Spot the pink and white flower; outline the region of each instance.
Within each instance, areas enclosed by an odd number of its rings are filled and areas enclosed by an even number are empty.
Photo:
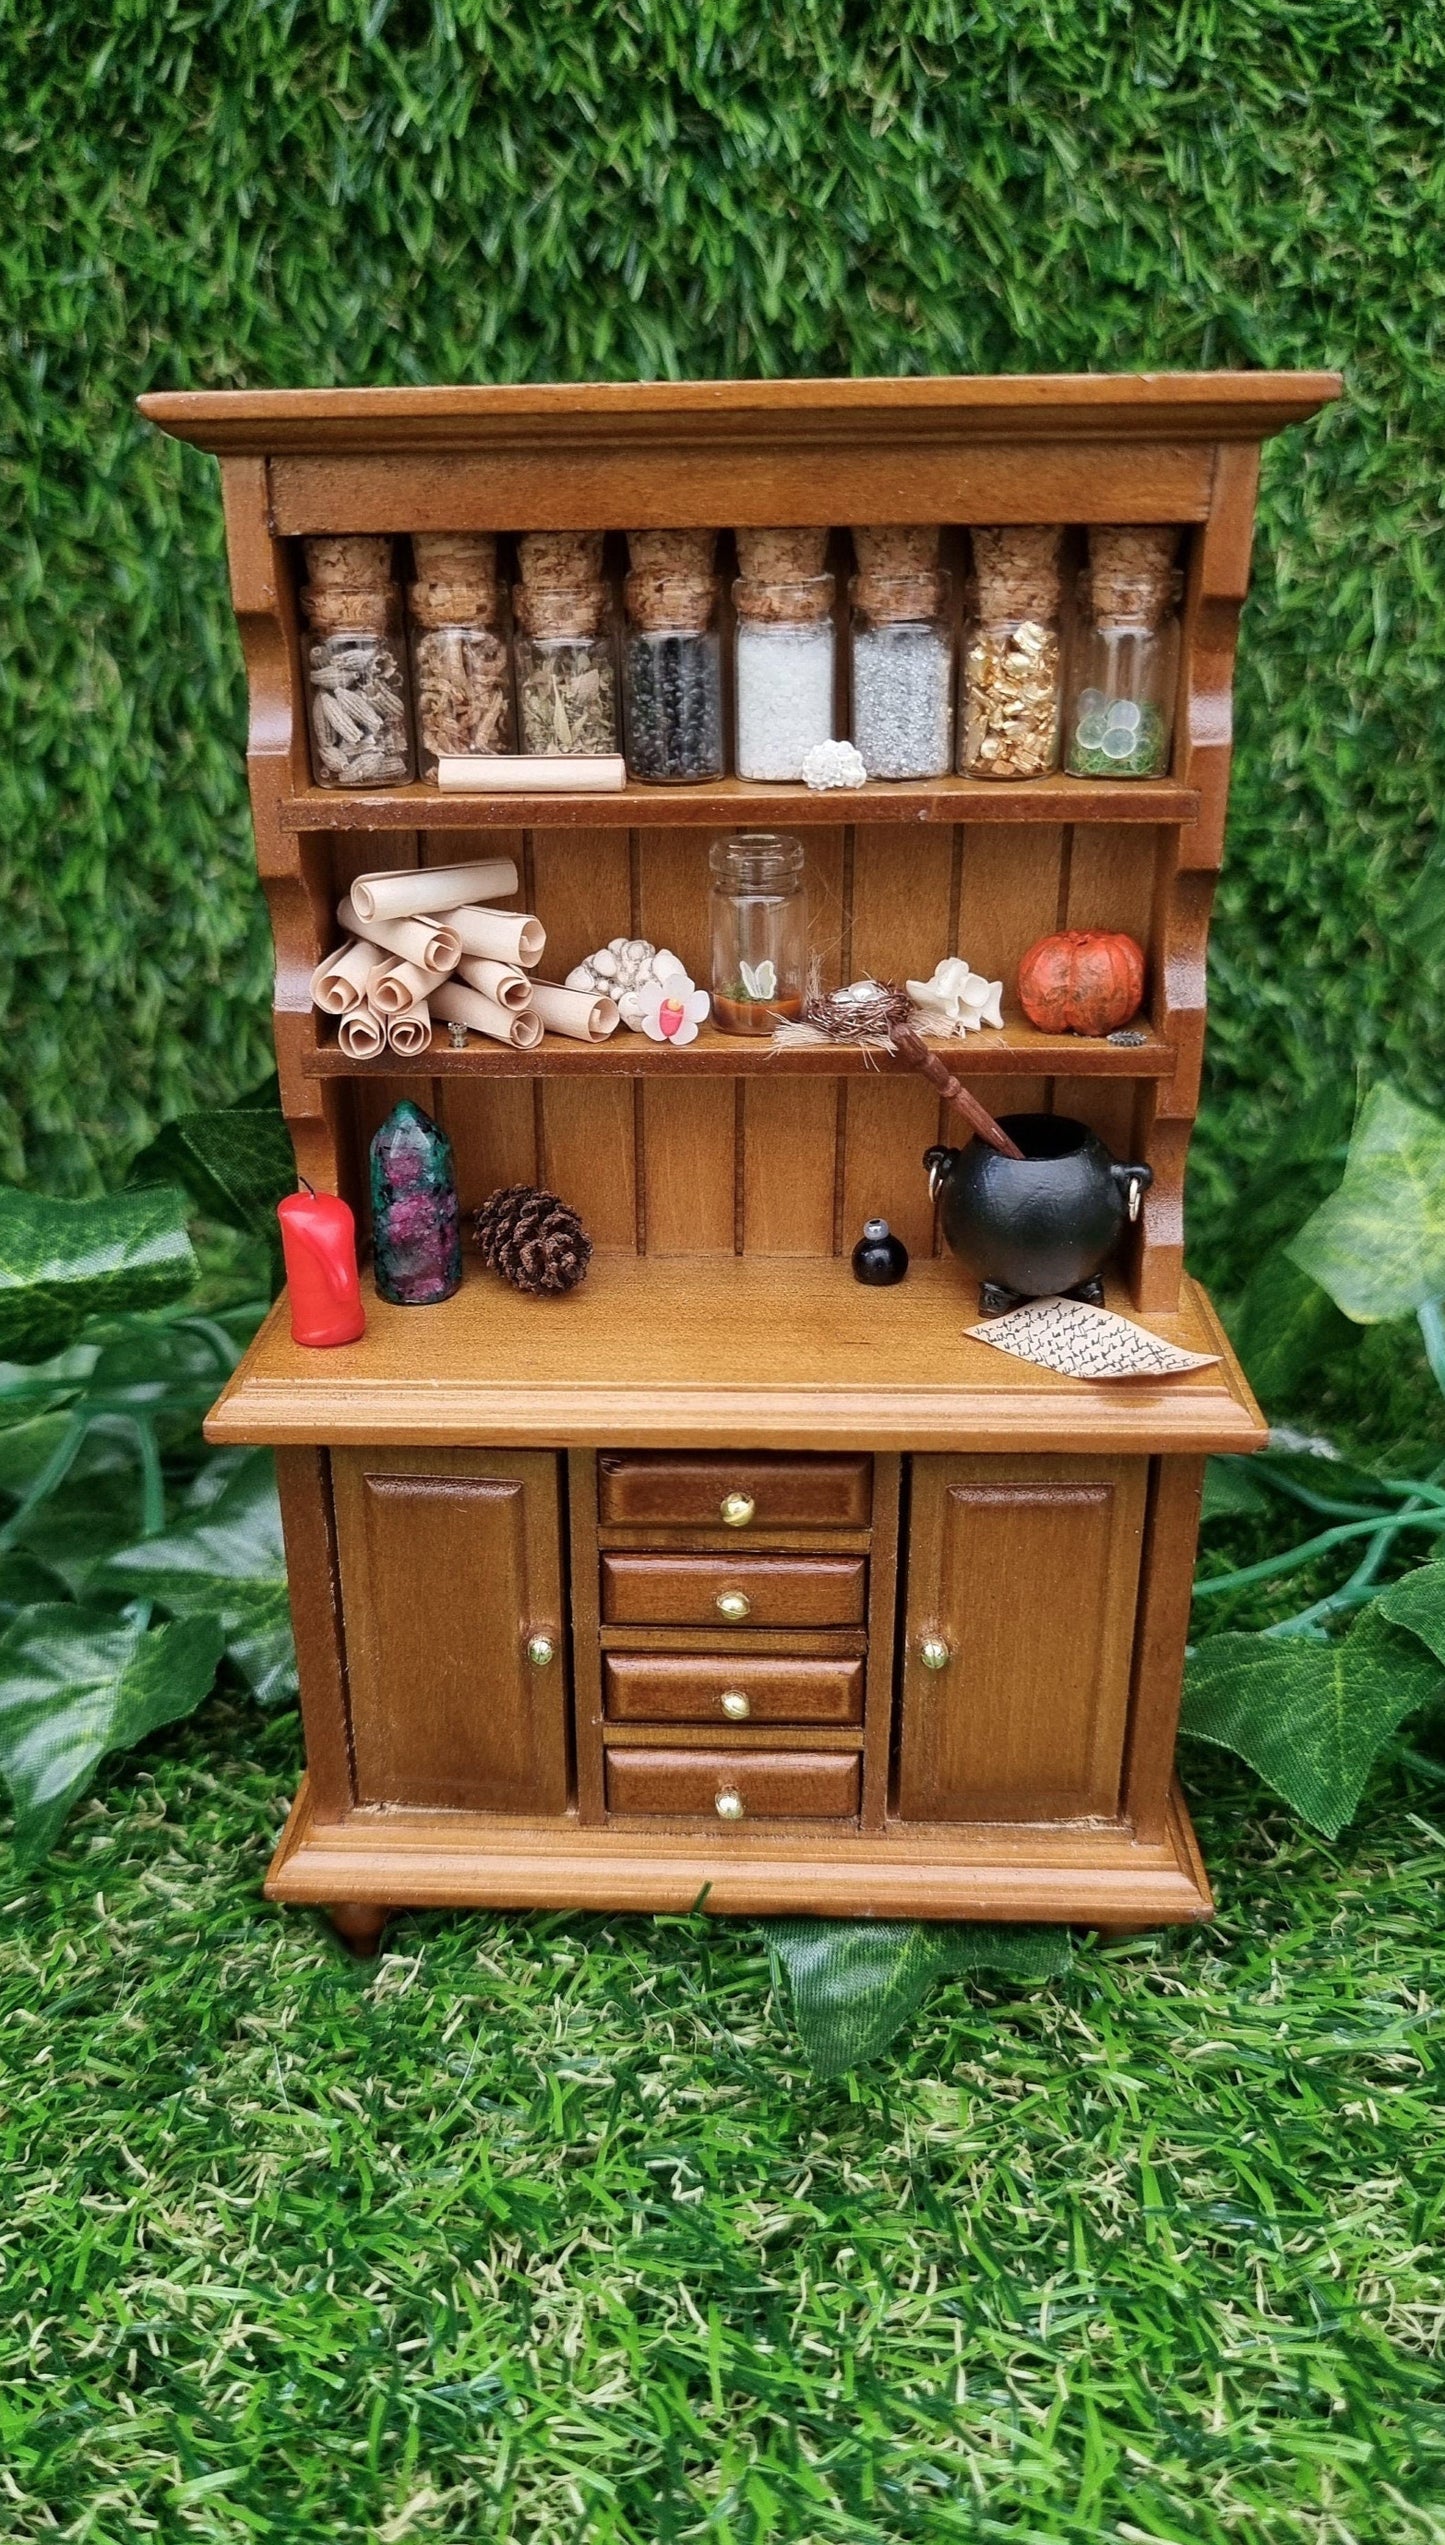
[[[709,995],[695,986],[680,963],[674,958],[661,976],[649,979],[637,991],[638,1027],[649,1039],[681,1046],[696,1040],[699,1026],[710,1015],[711,1003]]]

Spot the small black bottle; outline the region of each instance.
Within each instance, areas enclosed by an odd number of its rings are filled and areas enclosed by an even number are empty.
[[[901,1240],[893,1235],[886,1219],[876,1218],[865,1222],[862,1237],[853,1250],[851,1261],[855,1278],[863,1285],[879,1287],[894,1285],[906,1275],[909,1261],[908,1250]]]

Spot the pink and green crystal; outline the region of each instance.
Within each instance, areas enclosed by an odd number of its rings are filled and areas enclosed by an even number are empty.
[[[374,1135],[370,1152],[375,1283],[379,1297],[399,1305],[433,1305],[450,1297],[460,1286],[462,1274],[458,1207],[451,1144],[443,1130],[414,1101],[402,1100]]]

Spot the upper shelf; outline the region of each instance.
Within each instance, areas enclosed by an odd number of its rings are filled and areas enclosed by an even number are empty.
[[[919,782],[871,782],[862,788],[819,792],[800,785],[762,785],[733,778],[702,785],[667,786],[631,784],[614,793],[472,793],[419,784],[378,790],[309,788],[281,800],[280,821],[288,832],[358,830],[419,831],[539,828],[697,828],[835,826],[847,823],[947,824],[985,823],[1184,825],[1196,820],[1199,792],[1172,779],[1114,781],[1061,776],[1011,783],[952,776]]]

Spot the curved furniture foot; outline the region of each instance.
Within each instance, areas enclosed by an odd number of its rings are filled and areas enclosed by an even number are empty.
[[[325,1913],[350,1952],[358,1958],[371,1958],[377,1953],[383,1929],[395,1911],[390,1905],[367,1903],[341,1903],[328,1905]]]

